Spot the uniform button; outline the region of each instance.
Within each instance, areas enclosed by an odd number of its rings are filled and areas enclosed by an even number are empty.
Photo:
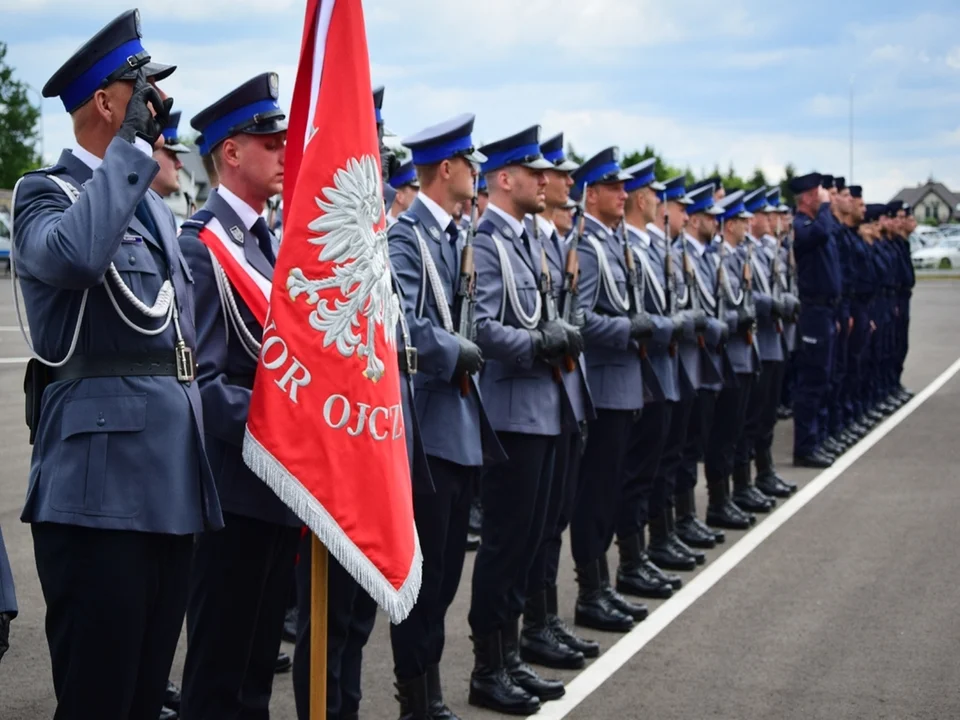
[[[134,185],[139,182],[139,176],[137,172],[132,172],[128,174],[127,179],[129,184]]]
[[[132,265],[136,264],[136,258],[134,255],[130,255],[128,259],[129,263]]]
[[[97,420],[97,426],[102,427],[106,424],[105,418],[101,416]]]

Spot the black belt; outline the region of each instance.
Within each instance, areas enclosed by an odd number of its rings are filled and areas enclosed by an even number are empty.
[[[834,308],[839,305],[839,298],[827,296],[801,296],[800,301],[803,306],[822,306]]]
[[[172,350],[126,357],[122,356],[101,357],[97,356],[75,356],[63,366],[49,369],[50,381],[54,382],[88,378],[162,376],[178,377],[176,358]]]

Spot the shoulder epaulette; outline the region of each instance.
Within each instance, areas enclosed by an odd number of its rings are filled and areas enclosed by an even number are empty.
[[[201,229],[207,225],[214,216],[213,212],[206,208],[202,208],[182,223],[181,227],[193,227]]]
[[[417,224],[417,217],[413,214],[408,212],[404,212],[399,215],[397,219],[399,221],[401,221],[411,226]]]
[[[26,172],[24,176],[35,174],[49,175],[54,174],[59,174],[66,171],[66,167],[59,164],[54,164]]]

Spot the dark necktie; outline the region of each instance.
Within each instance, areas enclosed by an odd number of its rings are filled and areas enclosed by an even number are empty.
[[[273,248],[273,237],[267,226],[266,220],[262,217],[259,217],[251,229],[258,241],[258,247],[271,266],[275,265],[276,260]]]
[[[146,199],[144,198],[137,204],[135,212],[136,217],[145,227],[152,236],[155,241],[159,243],[161,240],[158,229],[148,208]]]
[[[523,229],[520,235],[520,238],[525,249],[528,255],[532,258],[532,254],[529,236],[528,235],[526,229]]]

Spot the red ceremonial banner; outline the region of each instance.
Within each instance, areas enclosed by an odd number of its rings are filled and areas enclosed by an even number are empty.
[[[275,269],[271,299],[249,413],[243,453],[245,462],[307,525],[347,571],[397,623],[405,618],[417,600],[421,576],[421,555],[413,516],[412,495],[401,401],[396,336],[400,307],[393,290],[385,233],[379,153],[361,0],[309,0],[290,116],[285,163],[284,234]]]

